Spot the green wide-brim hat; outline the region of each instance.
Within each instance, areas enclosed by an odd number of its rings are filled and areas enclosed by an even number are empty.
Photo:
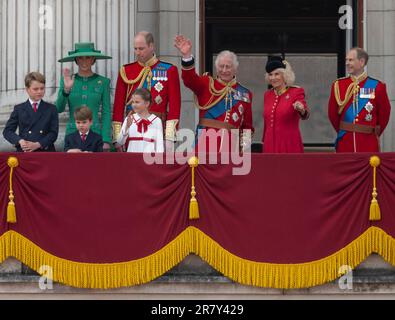
[[[75,49],[74,51],[70,51],[68,52],[68,56],[57,61],[60,62],[73,62],[77,57],[81,57],[85,56],[90,57],[94,57],[97,59],[110,59],[113,57],[102,54],[100,50],[95,50],[94,45],[94,43],[76,43],[75,45]]]

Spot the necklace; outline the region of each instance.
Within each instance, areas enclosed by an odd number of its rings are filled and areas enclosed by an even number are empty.
[[[288,89],[288,87],[285,87],[281,89],[277,91],[275,88],[274,90],[277,96],[279,96],[286,92]]]

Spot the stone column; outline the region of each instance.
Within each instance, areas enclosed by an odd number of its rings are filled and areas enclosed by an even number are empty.
[[[46,100],[53,103],[56,99],[62,65],[56,61],[74,49],[74,42],[94,42],[97,49],[112,56],[112,60],[98,61],[94,67],[95,72],[110,78],[112,82],[112,87],[115,87],[118,72],[120,65],[129,62],[133,56],[133,48],[130,41],[135,33],[136,0],[72,0],[68,1],[56,0],[2,0],[0,7],[0,45],[0,127],[2,129],[14,105],[27,99],[24,87],[24,76],[31,71],[38,71],[46,75]],[[68,116],[67,111],[60,116],[61,121],[59,137],[57,141],[58,150],[62,149],[65,125]],[[11,146],[0,136],[0,150],[14,150]],[[63,67],[73,67],[76,72],[75,63],[64,63]]]
[[[195,45],[196,19],[196,12],[199,8],[196,4],[198,0],[137,0],[136,27],[136,31],[143,30],[149,31],[153,33],[155,41],[156,52],[159,57],[165,61],[177,65],[181,75],[181,65],[177,50],[173,46],[173,40],[176,34],[181,33],[189,37]],[[181,83],[182,103],[180,127],[194,129],[195,125],[195,109],[193,105],[191,91],[185,87],[180,79]],[[194,51],[197,57],[199,48],[195,46]]]
[[[387,90],[392,107],[392,109],[390,121],[381,139],[383,151],[395,151],[395,76],[395,1],[391,0],[366,0],[367,10],[367,40],[365,46],[370,56],[368,67],[368,72],[371,76],[379,79],[385,82],[387,86]]]

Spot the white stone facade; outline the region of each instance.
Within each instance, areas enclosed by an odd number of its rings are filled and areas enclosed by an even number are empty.
[[[384,151],[395,151],[395,75],[395,0],[367,0],[366,13],[367,30],[365,38],[366,43],[366,47],[370,55],[370,59],[368,67],[369,74],[385,82],[387,86],[387,90],[392,107],[391,118],[382,140],[383,148]]]
[[[115,88],[119,67],[134,60],[133,37],[137,30],[148,30],[154,34],[157,54],[164,60],[179,65],[180,61],[173,46],[173,37],[181,31],[193,40],[195,36],[195,0],[172,1],[146,0],[26,0],[0,0],[0,127],[2,129],[14,105],[27,99],[24,87],[24,76],[31,71],[38,71],[46,75],[46,100],[53,103],[56,99],[62,65],[56,61],[72,50],[75,42],[94,42],[97,49],[112,56],[111,60],[97,61],[95,68],[96,72],[111,79],[112,95]],[[191,94],[182,86],[183,100],[182,126],[192,128],[195,124]],[[60,128],[57,149],[62,149],[65,126],[68,117],[67,110],[60,117]],[[14,151],[13,147],[0,136],[0,151]],[[73,67],[73,63],[64,63],[63,67]]]

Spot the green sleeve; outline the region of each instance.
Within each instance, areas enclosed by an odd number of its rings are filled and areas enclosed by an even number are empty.
[[[64,112],[65,111],[65,107],[68,102],[68,99],[69,95],[64,93],[64,85],[63,76],[62,76],[60,81],[60,85],[58,94],[56,102],[56,106],[58,113]]]
[[[111,107],[110,102],[111,104],[110,95],[110,79],[106,78],[105,84],[106,84],[104,88],[103,87],[102,102],[101,118],[102,122],[102,132],[103,142],[105,142],[111,144],[112,141],[111,136]]]

